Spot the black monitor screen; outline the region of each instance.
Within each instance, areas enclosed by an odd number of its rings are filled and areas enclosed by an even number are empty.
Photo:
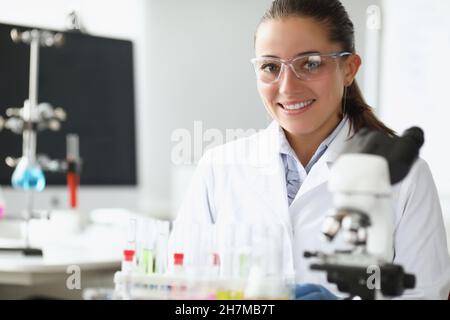
[[[61,130],[56,132],[47,130],[38,133],[37,144],[37,154],[45,154],[51,158],[64,159],[66,155],[66,136],[69,132],[78,134],[80,143],[80,155],[83,161],[81,177],[81,184],[97,186],[102,185],[136,185],[135,118],[134,112],[133,44],[129,41],[105,38],[72,32],[64,32],[64,44],[60,47],[41,47],[39,63],[39,80],[38,101],[50,103],[54,107],[61,107],[67,112],[67,119],[62,125]],[[27,27],[0,24],[0,116],[5,117],[6,109],[12,107],[22,107],[24,102],[28,98],[30,45],[13,43],[10,34],[12,27],[23,31],[31,29]],[[5,158],[9,156],[16,158],[20,157],[22,152],[22,137],[4,128],[0,133],[0,185],[10,185],[13,169],[5,165]],[[66,183],[65,174],[45,172],[47,185],[62,185]]]

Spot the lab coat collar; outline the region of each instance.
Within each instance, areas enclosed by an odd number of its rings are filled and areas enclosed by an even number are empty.
[[[261,133],[257,144],[258,148],[257,153],[249,153],[254,156],[259,155],[255,158],[253,158],[251,162],[257,167],[261,167],[273,165],[273,161],[277,161],[281,147],[280,134],[281,127],[276,121],[272,121],[268,127]],[[350,127],[350,120],[346,118],[342,128],[337,135],[329,145],[326,151],[319,161],[319,162],[323,161],[331,165],[337,158],[349,139],[353,135],[353,131]]]
[[[252,167],[271,169],[273,169],[273,166],[279,157],[280,142],[279,135],[279,126],[276,121],[272,121],[266,129],[257,134],[250,138],[255,140],[249,144],[250,148],[248,154],[247,152],[248,157],[247,161]]]
[[[279,124],[273,121],[266,129],[251,138],[256,140],[249,144],[248,156],[247,160],[250,165],[249,176],[249,187],[256,191],[260,196],[262,200],[266,202],[279,217],[284,224],[290,225],[286,188],[285,171],[280,154]],[[296,198],[300,197],[307,192],[314,189],[328,180],[330,167],[337,158],[342,150],[351,134],[349,121],[347,120],[338,134],[330,144],[324,154],[312,168],[306,179],[303,183],[298,193]]]
[[[258,168],[253,181],[254,185],[261,195],[275,211],[280,212],[288,211],[287,198],[285,183],[284,167],[279,152],[280,149],[279,124],[274,120],[258,137],[257,143],[253,144],[256,150],[252,150],[249,154],[252,159],[249,160],[253,167]],[[316,164],[312,168],[297,194],[296,199],[319,186],[328,181],[329,173],[329,169],[338,157],[352,133],[348,119],[346,119],[342,128],[338,134],[330,144],[325,152]],[[290,219],[288,214],[281,217],[288,224]],[[267,194],[267,190],[270,190],[270,195]]]
[[[323,156],[325,162],[330,165],[335,162],[337,158],[342,151],[346,144],[351,138],[353,135],[353,131],[350,125],[350,120],[347,118],[342,128],[338,134],[330,144],[327,150]]]
[[[350,124],[347,118],[342,128],[334,139],[330,144],[325,152],[315,165],[314,165],[301,186],[297,195],[294,201],[311,191],[320,186],[328,181],[329,177],[330,169],[333,164],[339,156],[344,147],[351,136]]]

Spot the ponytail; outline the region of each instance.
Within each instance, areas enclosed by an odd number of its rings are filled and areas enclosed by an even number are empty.
[[[346,99],[344,115],[348,117],[350,121],[350,127],[355,134],[361,129],[365,127],[371,130],[375,130],[384,132],[390,135],[395,136],[395,132],[378,119],[374,113],[373,108],[368,105],[363,97],[362,93],[355,79],[352,84],[347,90],[345,99]]]

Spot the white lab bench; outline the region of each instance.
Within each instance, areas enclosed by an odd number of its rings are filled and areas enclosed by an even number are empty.
[[[52,298],[65,299],[82,299],[82,291],[87,288],[107,287],[112,289],[114,273],[119,270],[120,264],[118,260],[87,262],[75,260],[69,263],[50,263],[41,258],[22,257],[24,258],[8,259],[0,258],[0,299]],[[68,289],[67,282],[73,269],[69,269],[71,265],[78,265],[80,272],[80,289],[76,288]]]
[[[54,238],[41,247],[44,253],[42,257],[30,256],[24,256],[18,253],[0,253],[0,299],[54,298],[59,299],[81,299],[83,290],[89,288],[113,288],[113,274],[120,269],[121,249],[123,236],[120,230],[108,227],[91,226],[79,234],[74,234],[60,238]],[[4,247],[9,241],[0,239],[0,246]],[[75,287],[79,283],[80,289]],[[68,281],[72,286],[67,286]]]

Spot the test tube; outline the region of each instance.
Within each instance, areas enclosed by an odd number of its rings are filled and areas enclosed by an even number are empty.
[[[130,272],[134,271],[135,267],[136,259],[136,226],[137,222],[136,219],[130,219],[126,245],[124,250],[123,251],[122,271],[125,272]]]
[[[186,271],[190,276],[195,276],[198,270],[199,266],[205,265],[204,264],[202,253],[202,248],[204,244],[200,242],[202,242],[202,232],[203,228],[201,224],[195,223],[190,223],[188,226],[189,229],[187,229],[185,234],[186,236],[186,249],[185,251],[187,260],[186,261]]]
[[[234,277],[241,279],[246,279],[248,276],[251,263],[251,227],[247,224],[239,224],[236,228],[236,250],[234,272],[235,272]]]
[[[155,239],[154,226],[153,228],[154,222],[150,219],[146,218],[143,222],[142,246],[141,248],[140,267],[142,273],[147,274],[154,274],[154,249]]]
[[[215,224],[209,226],[207,230],[207,238],[205,242],[207,246],[207,252],[206,250],[207,260],[207,264],[209,268],[209,279],[218,279],[220,272],[220,265],[221,265],[217,242],[217,229]]]
[[[266,266],[265,264],[266,260],[264,256],[265,254],[267,234],[266,226],[262,224],[256,224],[251,227],[251,236],[252,258],[252,266],[258,265],[262,270],[266,271]]]
[[[272,225],[267,225],[267,245],[265,246],[266,250],[265,256],[267,269],[266,271],[268,275],[273,276],[282,276],[283,256],[283,234],[282,225],[278,224]]]
[[[79,139],[77,134],[68,134],[66,140],[66,155],[68,167],[67,170],[67,183],[69,191],[70,203],[71,208],[76,208],[78,200],[77,199],[77,193],[79,182],[80,161],[79,150]]]
[[[172,272],[175,277],[173,280],[174,281],[170,287],[170,294],[171,298],[176,300],[179,299],[186,299],[187,294],[187,287],[184,285],[179,283],[179,281],[184,282],[186,272],[185,263],[185,254],[181,252],[175,252],[173,255],[173,263]]]
[[[167,270],[168,259],[167,256],[168,251],[169,231],[170,226],[168,221],[156,221],[156,228],[155,232],[157,232],[156,246],[155,251],[155,269],[156,273],[161,274],[165,273]]]
[[[220,250],[219,250],[221,266],[220,271],[220,277],[224,279],[231,279],[235,273],[234,272],[234,250],[235,232],[236,224],[229,224],[223,226],[220,231],[219,238],[219,244]]]
[[[176,252],[178,253],[174,253],[173,257],[174,265],[174,274],[179,276],[184,275],[185,271],[184,264],[184,257],[185,259],[184,253]]]

